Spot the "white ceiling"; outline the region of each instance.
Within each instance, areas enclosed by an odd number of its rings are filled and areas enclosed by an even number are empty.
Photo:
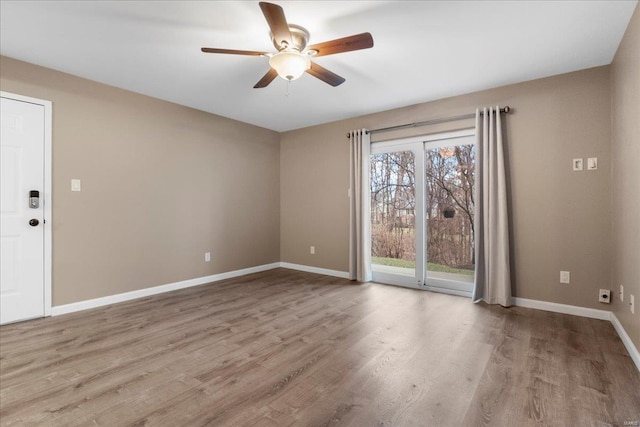
[[[268,26],[256,1],[0,1],[0,54],[278,131],[283,131],[587,68],[611,63],[638,0],[602,1],[273,1],[284,8],[287,21],[309,29],[312,44],[368,31],[374,36],[374,48],[317,58],[315,62],[346,78],[346,83],[334,88],[307,74],[290,84],[288,97],[286,81],[278,78],[265,89],[251,88],[268,70],[268,58],[200,53],[201,46],[273,52]]]

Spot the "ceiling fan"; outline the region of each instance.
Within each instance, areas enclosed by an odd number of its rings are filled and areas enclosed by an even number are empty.
[[[289,81],[297,79],[305,72],[335,87],[345,82],[344,78],[311,61],[311,58],[364,49],[373,47],[373,39],[370,33],[364,33],[307,46],[310,35],[306,29],[300,26],[287,23],[282,6],[261,1],[259,5],[271,30],[272,42],[278,52],[274,53],[253,51],[212,48],[203,47],[201,52],[269,57],[270,70],[256,83],[253,88],[263,88],[269,85],[278,75]]]

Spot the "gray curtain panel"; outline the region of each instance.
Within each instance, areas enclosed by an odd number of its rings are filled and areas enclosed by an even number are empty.
[[[509,254],[509,237],[506,182],[500,107],[476,109],[476,147],[477,151],[476,172],[475,253],[476,257],[475,270],[475,284],[473,292],[473,302],[484,301],[489,304],[499,304],[506,307],[512,305],[511,290],[511,278]]]
[[[351,131],[349,135],[350,143],[350,228],[349,251],[349,276],[351,280],[357,280],[363,282],[371,281],[370,211],[369,171],[370,157],[370,136],[365,129]]]

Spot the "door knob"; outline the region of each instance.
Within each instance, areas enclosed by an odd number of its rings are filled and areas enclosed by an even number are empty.
[[[34,227],[38,225],[39,224],[39,220],[37,219],[32,219],[29,221],[29,225]]]

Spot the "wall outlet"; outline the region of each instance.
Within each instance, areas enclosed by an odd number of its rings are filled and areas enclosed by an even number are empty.
[[[583,159],[581,158],[576,158],[572,160],[573,170],[574,171],[582,171],[583,169]]]
[[[570,282],[570,272],[568,271],[561,271],[560,274],[560,283],[569,284]]]
[[[310,254],[315,254],[315,246],[310,246]]]
[[[600,289],[599,292],[599,302],[604,303],[610,303],[610,297],[611,291],[607,289]]]
[[[632,314],[635,314],[635,304],[634,295],[632,294],[630,294],[630,310]]]
[[[205,262],[210,262],[211,260],[211,254],[210,252],[206,252],[205,255]]]
[[[624,288],[622,284],[620,284],[620,288],[619,295],[620,301],[623,302],[624,300]]]

